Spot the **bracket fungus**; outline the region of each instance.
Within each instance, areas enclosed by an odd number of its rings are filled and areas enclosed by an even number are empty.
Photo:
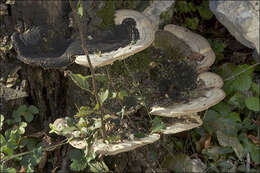
[[[159,134],[151,134],[146,137],[137,139],[135,140],[126,140],[122,142],[115,144],[109,144],[102,141],[104,140],[99,139],[95,140],[91,146],[88,146],[88,141],[77,137],[78,135],[77,134],[81,132],[77,131],[76,131],[64,133],[63,130],[67,128],[68,126],[66,119],[62,118],[60,118],[55,120],[53,124],[53,128],[55,129],[55,133],[61,135],[65,136],[69,138],[74,137],[69,143],[74,147],[80,149],[88,149],[93,152],[97,154],[108,155],[114,155],[122,152],[126,152],[145,145],[148,144],[153,143],[161,138]]]
[[[129,117],[132,121],[127,125],[126,131],[134,136],[136,132],[131,130],[131,123],[134,123],[138,130],[142,131],[143,135],[142,138],[135,137],[131,138],[129,134],[125,140],[125,138],[112,142],[104,141],[99,137],[94,140],[91,146],[89,146],[85,137],[79,136],[80,131],[78,130],[65,134],[56,131],[56,133],[69,137],[75,137],[69,142],[73,147],[81,149],[89,149],[97,154],[112,155],[132,150],[147,144],[153,143],[159,139],[161,134],[174,134],[195,128],[202,125],[202,121],[199,116],[198,112],[205,110],[221,101],[226,96],[221,88],[223,85],[223,81],[217,74],[206,71],[209,67],[214,62],[215,56],[207,41],[202,37],[184,28],[180,27],[176,30],[170,30],[175,26],[167,25],[164,30],[156,31],[154,43],[152,47],[143,52],[125,60],[115,62],[109,69],[117,75],[112,75],[111,80],[119,91],[124,88],[130,92],[128,97],[136,100],[128,103],[131,104],[139,106],[145,104],[151,116],[155,117],[161,116],[160,120],[164,127],[159,131],[153,131],[153,125],[145,125],[149,132],[143,133],[141,126],[138,121],[142,120],[144,124],[150,123],[149,118],[145,113],[141,116],[129,115]],[[54,129],[67,126],[65,119],[57,119],[53,124]],[[115,108],[117,103],[112,101],[108,101],[108,106]],[[119,71],[123,68],[130,68],[134,71]],[[118,117],[119,122],[127,122],[124,120],[129,118],[120,118]],[[98,68],[96,72],[103,73],[104,68]],[[138,98],[138,91],[141,92],[144,99]],[[118,129],[115,125],[111,125],[115,130],[111,132],[116,133]],[[122,100],[127,102],[128,95]],[[119,125],[126,125],[123,123],[119,123]],[[150,54],[143,53],[150,51]],[[138,84],[138,90],[135,89]],[[128,112],[127,108],[123,110]],[[122,133],[117,133],[122,136]]]
[[[46,68],[58,68],[62,67],[67,66],[74,62],[72,55],[76,45],[72,44],[72,40],[67,40],[62,37],[59,37],[57,33],[54,28],[47,26],[39,26],[31,28],[23,33],[14,33],[12,36],[12,42],[17,53],[17,58],[23,62],[30,65],[39,66]]]
[[[199,112],[205,110],[214,105],[218,103],[225,98],[225,92],[221,89],[223,82],[221,78],[217,74],[209,72],[202,72],[209,68],[213,63],[215,59],[215,55],[209,44],[206,39],[199,35],[192,32],[185,28],[170,24],[164,27],[164,31],[168,31],[179,39],[185,42],[190,48],[193,52],[201,54],[203,56],[202,60],[201,58],[197,59],[197,65],[196,69],[199,74],[197,78],[198,83],[199,82],[203,84],[198,86],[194,91],[197,96],[191,99],[185,103],[174,103],[171,105],[166,107],[160,106],[153,106],[150,113],[154,115],[164,116],[169,117],[175,117],[179,115],[182,115]]]
[[[114,38],[110,37],[109,40],[103,42],[107,42],[107,44],[98,47],[97,42],[102,42],[102,40],[95,41],[95,37],[94,39],[89,41],[90,44],[87,44],[87,48],[93,44],[93,49],[95,48],[98,52],[90,52],[89,56],[93,67],[98,67],[113,63],[115,61],[120,59],[124,59],[128,57],[145,49],[151,45],[154,39],[154,35],[155,31],[149,18],[139,12],[132,10],[128,10],[125,9],[116,11],[114,21],[116,25],[121,25],[125,23],[130,23],[126,21],[132,21],[133,24],[130,25],[131,29],[130,32],[121,33],[119,32],[123,30],[112,30]],[[75,62],[80,65],[89,66],[86,55],[82,51],[74,55],[76,58]],[[114,47],[114,49],[108,49],[102,51],[102,47],[109,46],[109,41],[113,42],[111,41],[116,40],[118,47]],[[131,39],[116,39],[116,38],[123,34],[124,37],[128,35],[137,35],[133,38],[127,37]],[[98,53],[100,50],[100,54]]]

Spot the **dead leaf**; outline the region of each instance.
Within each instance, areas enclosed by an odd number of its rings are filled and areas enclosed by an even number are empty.
[[[206,134],[206,136],[201,137],[199,141],[196,142],[196,148],[197,152],[201,152],[204,148],[206,149],[210,147],[211,139],[211,135],[210,134]]]
[[[54,167],[56,168],[52,169],[51,173],[55,173],[56,171],[59,167]]]
[[[211,139],[211,135],[207,133],[206,135],[206,139],[204,143],[204,148],[206,148],[206,149],[210,147]]]
[[[26,168],[23,166],[21,166],[20,171],[19,169],[18,173],[25,173],[26,172]]]
[[[32,134],[27,137],[29,137],[42,138],[45,134],[45,132],[41,131],[39,132],[37,132]]]
[[[250,134],[249,133],[248,138],[250,138],[254,144],[259,145],[260,145],[260,139]]]

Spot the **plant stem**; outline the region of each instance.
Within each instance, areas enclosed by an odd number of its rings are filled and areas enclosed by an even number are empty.
[[[33,153],[33,150],[32,150],[30,151],[29,151],[13,155],[6,158],[0,161],[0,163],[3,163],[13,159],[17,157],[19,157],[29,154]],[[58,147],[63,145],[67,143],[67,139],[64,140],[59,143],[55,145],[50,146],[43,149],[43,151],[52,151]]]
[[[77,13],[77,10],[73,5],[71,0],[69,0],[70,4],[71,7],[73,11],[73,15],[75,19],[78,26],[79,31],[81,40],[82,42],[82,48],[87,58],[91,73],[92,77],[92,84],[94,89],[94,93],[97,104],[98,103],[100,111],[101,111],[101,132],[103,139],[106,139],[106,132],[104,126],[104,110],[102,105],[98,96],[98,93],[96,85],[95,71],[93,67],[90,59],[89,56],[87,48],[86,41],[83,30],[83,27],[80,21],[79,16],[75,13]],[[80,0],[79,2],[81,2]]]
[[[254,64],[243,70],[237,74],[229,77],[223,80],[225,81],[232,80],[241,74],[256,66],[260,64],[260,63],[255,63],[257,64]]]
[[[125,61],[126,60],[123,60],[124,64],[125,67],[127,71],[130,75],[133,81],[137,83],[134,76],[133,75],[127,65]],[[150,119],[151,121],[152,119],[152,118],[147,106],[145,102],[145,99],[144,101],[144,106],[148,115]],[[144,95],[143,97],[141,90],[138,86],[134,86],[137,88],[140,95],[144,100]]]

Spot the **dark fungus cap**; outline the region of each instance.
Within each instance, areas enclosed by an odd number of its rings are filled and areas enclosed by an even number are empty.
[[[56,31],[50,27],[42,26],[37,26],[23,33],[14,33],[12,36],[12,42],[15,49],[17,53],[17,58],[21,61],[27,64],[35,66],[40,66],[44,68],[60,68],[69,65],[74,62],[74,58],[72,57],[73,51],[72,42],[71,40],[65,40],[58,36]]]

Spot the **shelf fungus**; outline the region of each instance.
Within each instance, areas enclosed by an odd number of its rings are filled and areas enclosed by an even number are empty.
[[[65,134],[58,132],[59,127],[65,128],[67,125],[65,119],[59,119],[55,121],[53,126],[57,133],[68,137],[69,138],[74,137],[69,143],[73,146],[80,149],[85,149],[89,147],[91,151],[99,154],[108,155],[112,155],[132,150],[147,144],[153,143],[159,139],[161,134],[174,134],[192,129],[202,125],[202,121],[197,113],[203,111],[220,102],[225,97],[225,93],[221,88],[223,85],[223,81],[217,74],[207,71],[215,58],[214,54],[206,40],[200,36],[191,32],[184,28],[180,27],[176,30],[170,30],[174,27],[168,24],[164,30],[156,30],[154,44],[145,50],[122,61],[116,61],[109,68],[111,75],[109,81],[114,84],[113,91],[124,91],[124,96],[121,101],[110,99],[106,101],[103,105],[110,116],[115,116],[112,120],[105,119],[105,126],[108,139],[112,138],[115,140],[102,141],[100,135],[94,140],[90,146],[87,142],[89,138],[80,132],[83,130],[78,130]],[[106,69],[101,67],[95,71],[100,74],[106,74]],[[130,114],[122,116],[122,112],[128,112],[131,110],[138,110],[137,117],[134,111]],[[108,85],[100,81],[99,85],[104,87]],[[153,130],[160,124],[161,129]],[[146,106],[142,110],[140,107]],[[93,128],[85,127],[89,129]]]
[[[169,32],[177,38],[184,42],[190,47],[191,51],[188,53],[190,58],[196,61],[196,68],[198,75],[196,81],[197,85],[190,93],[191,97],[185,102],[177,103],[173,103],[169,105],[165,106],[161,106],[157,105],[152,106],[150,113],[156,115],[167,117],[175,117],[185,115],[185,116],[208,109],[210,107],[215,105],[225,98],[225,92],[221,89],[223,82],[221,78],[217,74],[205,71],[214,63],[215,56],[208,42],[204,38],[199,35],[192,32],[185,28],[173,25],[168,25],[164,27],[164,32]],[[161,33],[160,40],[163,39]],[[176,41],[171,44],[175,45]],[[196,56],[200,54],[202,56]],[[166,39],[170,38],[165,38]]]
[[[109,144],[107,140],[105,143],[102,139],[97,139],[93,141],[91,146],[88,145],[88,141],[83,138],[78,137],[81,133],[82,132],[75,130],[76,131],[71,131],[65,130],[70,128],[66,119],[64,118],[58,118],[60,119],[56,119],[53,125],[56,134],[65,136],[69,138],[73,138],[69,142],[72,146],[79,149],[83,149],[88,150],[95,153],[95,154],[110,155],[114,155],[122,152],[126,152],[145,145],[148,144],[153,143],[161,138],[159,134],[151,134],[146,137],[142,138],[138,138],[133,140],[124,140],[124,141],[113,144]]]
[[[214,63],[215,59],[215,55],[209,44],[207,40],[198,34],[195,33],[186,28],[179,26],[171,24],[164,26],[164,30],[167,31],[171,32],[173,34],[188,45],[192,51],[200,54],[205,58],[201,61],[198,61],[197,71],[204,71],[208,70],[210,66]]]
[[[98,67],[110,64],[117,60],[124,59],[145,49],[151,45],[154,39],[154,35],[155,31],[149,18],[139,12],[132,10],[128,10],[125,9],[116,11],[114,20],[116,27],[108,31],[105,31],[100,34],[91,35],[91,39],[87,39],[87,47],[89,52],[89,56],[93,67]],[[87,58],[84,52],[80,51],[74,55],[76,58],[75,63],[85,66],[89,66]]]
[[[44,68],[58,68],[62,67],[67,66],[74,62],[73,51],[75,48],[72,40],[68,40],[64,39],[64,37],[59,35],[57,30],[50,26],[36,26],[28,30],[23,33],[14,33],[12,36],[12,42],[15,49],[17,53],[17,58],[23,62],[30,65],[36,66],[40,66]]]

